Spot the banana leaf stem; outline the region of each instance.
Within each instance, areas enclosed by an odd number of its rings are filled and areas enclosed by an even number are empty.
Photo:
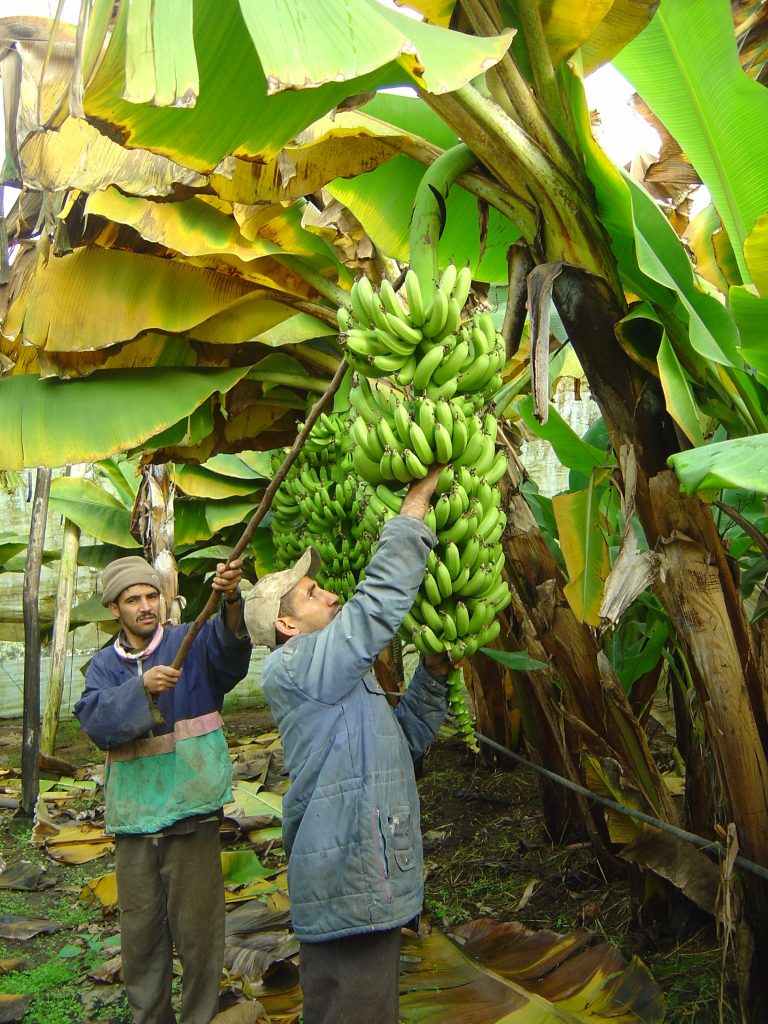
[[[467,145],[459,143],[437,158],[421,179],[413,203],[410,237],[410,265],[417,275],[424,295],[431,295],[438,275],[438,244],[443,225],[445,199],[451,186],[459,176],[477,163],[477,159]]]
[[[540,101],[549,119],[563,138],[572,141],[573,137],[572,127],[560,92],[554,67],[551,60],[549,49],[541,19],[539,0],[517,0],[517,10],[530,61],[537,93]]]
[[[248,372],[248,379],[255,380],[264,383],[268,383],[317,392],[323,394],[328,386],[328,381],[316,378],[300,376],[296,374],[267,371],[260,371],[256,369]]]
[[[288,255],[279,255],[274,258],[283,265],[293,271],[304,280],[321,295],[326,298],[337,307],[346,303],[349,297],[348,292],[327,278],[300,258]]]
[[[537,102],[514,59],[508,51],[493,69],[486,73],[487,79],[494,75],[503,89],[511,109],[506,111],[517,119],[523,128],[550,156],[565,174],[578,179],[578,172],[575,157],[551,123]],[[497,25],[481,0],[462,0],[462,5],[476,33],[486,36],[497,35],[502,31],[504,25]]]

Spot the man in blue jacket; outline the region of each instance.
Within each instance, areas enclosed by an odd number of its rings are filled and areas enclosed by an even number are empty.
[[[117,887],[120,912],[122,962],[126,993],[136,1024],[176,1024],[171,999],[173,945],[183,964],[182,1024],[208,1024],[217,1012],[224,950],[224,895],[218,831],[222,805],[232,799],[230,759],[221,716],[224,695],[248,673],[251,645],[244,627],[240,591],[241,561],[218,565],[212,586],[224,596],[220,614],[206,622],[190,646],[181,671],[171,666],[190,625],[163,626],[160,611],[160,578],[144,558],[129,556],[110,563],[103,572],[102,602],[121,624],[115,643],[97,653],[87,669],[85,690],[74,710],[86,734],[107,753],[105,784],[105,828],[115,834]]]
[[[446,676],[451,666],[444,654],[424,657],[394,712],[372,672],[373,661],[397,631],[414,600],[437,537],[423,522],[439,469],[410,487],[399,514],[385,524],[376,550],[352,598],[344,605],[314,582],[321,560],[312,548],[292,568],[262,578],[249,594],[244,618],[253,642],[276,649],[263,662],[262,687],[280,730],[290,782],[283,809],[283,839],[288,861],[288,879],[293,930],[299,941],[304,1024],[398,1024],[400,928],[420,914],[423,900],[423,868],[419,804],[412,763],[434,739],[447,710]]]

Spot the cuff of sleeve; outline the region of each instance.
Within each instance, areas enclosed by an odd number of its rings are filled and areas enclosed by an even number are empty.
[[[161,726],[166,725],[165,720],[157,705],[155,697],[145,686],[144,691],[151,717],[154,725]]]

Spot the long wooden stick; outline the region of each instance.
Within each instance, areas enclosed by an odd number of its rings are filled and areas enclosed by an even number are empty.
[[[245,550],[259,524],[269,509],[275,494],[299,453],[317,420],[338,390],[348,367],[346,360],[342,359],[334,376],[325,392],[312,407],[303,427],[265,492],[259,507],[251,518],[229,557],[227,564],[238,558]],[[216,611],[221,594],[213,589],[204,607],[200,612],[185,636],[172,664],[173,668],[180,669],[192,642],[204,624]]]

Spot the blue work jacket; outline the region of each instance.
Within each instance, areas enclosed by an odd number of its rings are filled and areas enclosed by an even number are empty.
[[[435,534],[416,517],[396,516],[385,524],[375,553],[353,595],[330,624],[318,632],[296,635],[264,659],[262,685],[281,735],[291,785],[284,799],[283,839],[288,859],[288,878],[293,929],[300,942],[320,941],[401,926],[420,913],[423,899],[423,863],[419,805],[413,763],[435,737],[447,710],[446,682],[430,675],[421,662],[395,711],[371,671],[374,660],[396,632],[414,600],[424,573],[427,555],[436,542]]]

